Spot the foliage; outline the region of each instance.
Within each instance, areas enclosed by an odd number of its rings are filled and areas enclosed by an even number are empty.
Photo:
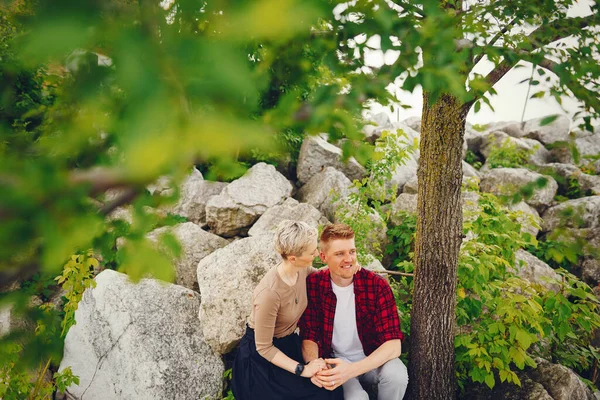
[[[459,282],[457,312],[457,321],[460,332],[455,341],[458,379],[462,388],[468,380],[484,383],[493,389],[498,380],[521,385],[514,368],[523,369],[526,365],[535,366],[532,355],[541,355],[554,361],[574,365],[576,358],[582,362],[578,369],[581,373],[588,368],[598,351],[590,347],[591,334],[594,328],[600,326],[600,317],[597,313],[598,303],[588,286],[573,276],[564,272],[566,279],[555,283],[561,289],[557,292],[548,290],[537,284],[532,284],[515,276],[515,253],[521,246],[536,246],[535,238],[520,233],[521,227],[518,221],[518,214],[502,207],[498,199],[488,194],[482,194],[479,204],[481,209],[476,218],[465,224],[465,232],[473,238],[463,243],[459,264]]]
[[[223,377],[226,383],[227,387],[231,381],[232,377],[232,369],[230,368],[224,372]],[[222,400],[235,400],[235,398],[233,394],[231,389],[230,388],[227,392],[226,396],[221,399]]]
[[[489,124],[476,124],[472,125],[472,127],[475,131],[479,132],[483,132],[488,128]]]
[[[490,168],[498,168],[502,167],[509,168],[520,168],[528,165],[530,156],[535,152],[535,148],[529,149],[520,148],[514,143],[507,139],[499,145],[496,143],[492,143],[492,148],[487,158],[486,162]]]
[[[78,308],[78,304],[82,298],[83,294],[86,289],[96,287],[96,282],[92,279],[95,275],[94,269],[99,267],[99,262],[90,250],[87,254],[73,255],[64,267],[62,274],[54,278],[60,286],[61,285],[65,293],[66,302],[63,306],[64,313],[61,336],[65,337],[70,327],[76,323],[75,318],[75,312]]]
[[[474,168],[479,169],[482,167],[482,158],[473,152],[472,150],[468,149],[465,157],[465,161],[469,164],[473,166]]]
[[[416,231],[416,215],[411,213],[401,211],[394,217],[398,220],[402,222],[396,226],[392,227],[387,230],[387,234],[389,242],[385,250],[385,254],[393,256],[394,258],[391,264],[394,267],[403,262],[406,261],[412,260],[414,248],[414,243]]]
[[[416,143],[409,143],[406,134],[400,129],[393,133],[384,131],[381,136],[376,142],[372,157],[367,166],[369,176],[353,182],[353,189],[342,205],[336,209],[335,220],[350,225],[356,233],[356,244],[360,263],[368,263],[368,254],[380,259],[385,249],[380,246],[377,233],[389,218],[389,214],[384,211],[382,206],[386,199],[395,198],[397,188],[389,184],[396,168],[404,164],[410,155],[416,148]]]
[[[25,310],[25,314],[34,310],[30,323],[25,318],[21,323],[21,332],[17,329],[11,333],[0,342],[0,393],[0,397],[4,399],[18,399],[27,398],[33,400],[49,399],[56,390],[63,392],[73,383],[78,384],[79,378],[73,375],[70,366],[59,372],[55,372],[50,380],[45,379],[51,365],[57,365],[62,356],[62,341],[75,321],[74,314],[86,288],[95,287],[94,270],[100,264],[91,251],[84,254],[73,255],[65,265],[61,274],[52,280],[65,291],[62,311],[57,310],[52,302],[45,302],[31,310]],[[28,364],[22,361],[23,357],[36,359],[38,354],[28,354],[32,350],[36,350],[40,346],[49,346],[55,348],[50,352],[47,347],[42,354],[50,356],[41,362],[36,370],[28,369]],[[6,296],[15,296],[14,292]],[[33,321],[36,325],[33,330]],[[28,319],[28,314],[23,317]]]
[[[539,241],[537,246],[529,246],[527,250],[543,261],[550,265],[554,269],[562,268],[568,271],[573,271],[579,265],[585,254],[588,247],[586,239],[575,235],[569,235],[567,231],[558,230],[543,238]]]

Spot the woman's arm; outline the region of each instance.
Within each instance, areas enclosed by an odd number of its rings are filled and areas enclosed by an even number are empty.
[[[280,305],[280,299],[278,294],[274,291],[270,289],[265,289],[256,296],[254,303],[255,310],[254,317],[255,342],[258,353],[263,357],[277,366],[291,373],[295,373],[298,362],[291,359],[273,345],[273,337],[275,325]],[[306,366],[301,376],[306,377],[311,377],[317,372],[325,367],[324,360],[318,359]]]

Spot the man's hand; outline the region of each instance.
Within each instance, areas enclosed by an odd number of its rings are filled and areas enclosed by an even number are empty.
[[[349,379],[354,377],[352,364],[340,359],[337,358],[333,359],[324,359],[330,368],[319,371],[314,378],[323,387],[329,390],[334,390],[343,384]],[[316,384],[315,381],[312,382]]]

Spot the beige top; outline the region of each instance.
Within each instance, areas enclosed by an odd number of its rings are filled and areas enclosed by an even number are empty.
[[[258,353],[270,362],[279,350],[273,344],[273,338],[280,338],[291,334],[296,330],[297,324],[307,306],[306,275],[318,271],[312,267],[300,269],[295,286],[290,286],[284,282],[277,272],[277,267],[273,266],[265,275],[254,290],[252,300],[252,310],[250,315],[249,326],[255,330],[255,342]]]

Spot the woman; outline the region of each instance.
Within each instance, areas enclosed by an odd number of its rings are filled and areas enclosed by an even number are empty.
[[[301,351],[301,340],[295,332],[298,321],[307,306],[306,276],[313,271],[312,261],[318,255],[317,244],[317,230],[303,222],[283,221],[279,226],[275,234],[275,250],[283,257],[280,263],[269,270],[254,290],[252,300],[252,309],[246,333],[242,339],[233,367],[232,378],[232,390],[236,400],[269,400],[308,399],[326,400],[336,398],[336,393],[316,386],[309,380],[315,373],[327,367],[322,359],[316,359],[304,366]]]

